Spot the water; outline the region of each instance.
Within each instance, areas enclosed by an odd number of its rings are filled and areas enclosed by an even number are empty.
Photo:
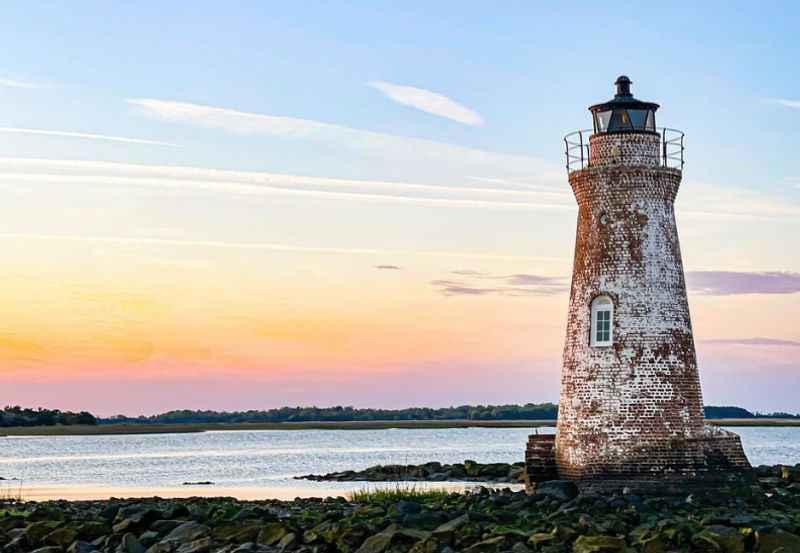
[[[260,489],[263,496],[297,493],[307,495],[364,486],[350,483],[319,483],[292,479],[297,475],[359,469],[378,464],[416,464],[433,460],[449,463],[472,459],[481,462],[516,462],[522,460],[527,436],[534,430],[525,428],[466,428],[460,429],[217,431],[203,433],[100,436],[16,437],[0,438],[0,477],[21,479],[27,489],[41,488],[64,489],[70,488],[105,489],[108,496],[115,489],[141,489],[150,492],[180,488],[184,482],[213,481],[216,489]],[[800,427],[741,427],[732,429],[741,436],[746,451],[753,464],[800,464]],[[554,432],[553,428],[543,428],[540,432]]]

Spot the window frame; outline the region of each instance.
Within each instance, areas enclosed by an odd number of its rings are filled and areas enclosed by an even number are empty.
[[[600,348],[613,346],[614,338],[614,319],[615,307],[613,299],[608,294],[600,294],[592,300],[590,308],[590,346]],[[598,335],[601,331],[599,317],[600,313],[608,313],[608,321],[601,321],[608,324],[608,329],[603,328],[603,334],[606,334],[605,330],[607,330],[607,340],[602,340],[598,339]]]

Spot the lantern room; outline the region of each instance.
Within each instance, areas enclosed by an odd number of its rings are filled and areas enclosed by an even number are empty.
[[[613,99],[605,103],[593,105],[588,109],[593,113],[594,133],[657,133],[655,119],[655,113],[659,106],[655,103],[645,102],[635,99],[631,93],[630,88],[632,82],[627,76],[622,75],[615,81],[616,93]]]

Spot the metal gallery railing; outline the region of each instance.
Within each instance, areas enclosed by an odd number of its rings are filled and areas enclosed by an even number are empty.
[[[657,165],[683,170],[685,162],[684,157],[684,133],[677,129],[658,127],[657,132],[660,138],[660,146],[658,152],[652,156],[656,161]],[[566,160],[566,167],[568,172],[589,167],[592,163],[589,144],[589,137],[595,134],[593,129],[583,129],[568,134],[564,137]],[[642,158],[641,154],[637,154],[637,158]]]

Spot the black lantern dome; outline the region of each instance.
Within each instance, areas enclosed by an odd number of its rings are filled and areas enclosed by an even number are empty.
[[[655,123],[655,111],[659,108],[658,104],[638,100],[633,97],[630,91],[631,80],[623,74],[615,82],[617,89],[614,99],[604,103],[593,105],[588,109],[593,113],[594,133],[657,133]]]

